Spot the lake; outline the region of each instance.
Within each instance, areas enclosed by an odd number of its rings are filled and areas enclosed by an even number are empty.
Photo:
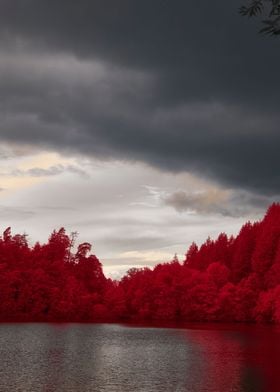
[[[276,327],[266,327],[231,325],[195,325],[177,328],[163,328],[132,326],[113,324],[42,324],[0,324],[0,392],[38,391],[53,392],[89,391],[112,392],[159,392],[163,391],[178,392],[189,392],[280,391],[280,333]]]

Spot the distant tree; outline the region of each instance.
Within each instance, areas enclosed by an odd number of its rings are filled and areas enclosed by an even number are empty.
[[[5,243],[6,243],[10,242],[12,237],[11,232],[11,227],[8,227],[8,229],[7,227],[3,233],[3,239]]]
[[[218,262],[214,262],[209,265],[207,269],[208,279],[210,280],[219,288],[223,287],[228,281],[230,273],[229,269],[224,265]]]
[[[194,241],[190,246],[185,256],[186,256],[184,263],[185,265],[189,265],[191,266],[195,264],[196,262],[196,257],[198,253],[198,247],[196,243]]]
[[[87,255],[91,250],[91,244],[87,242],[83,243],[78,246],[77,254],[76,252],[76,258],[79,260],[81,260],[87,257]]]
[[[250,222],[247,222],[241,229],[235,241],[233,250],[231,270],[232,274],[232,278],[234,283],[238,283],[245,276],[250,273],[251,269],[251,264],[252,254],[255,248],[256,244],[256,239],[259,227],[258,223],[251,224]]]
[[[261,33],[273,36],[280,35],[280,0],[250,0],[246,2],[246,5],[242,5],[239,10],[241,15],[251,17],[255,17],[259,16],[262,17],[262,21],[263,27],[258,31]]]

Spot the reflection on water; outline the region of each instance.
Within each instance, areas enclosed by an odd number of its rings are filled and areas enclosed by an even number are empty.
[[[200,353],[200,357],[204,367],[201,373],[197,390],[208,391],[264,391],[264,382],[262,372],[260,369],[253,365],[247,356],[249,340],[242,334],[235,332],[234,333],[220,330],[191,330],[186,332],[187,338],[197,343],[197,349]]]
[[[191,340],[197,344],[196,349],[200,351],[200,355],[204,368],[201,374],[201,379],[197,390],[212,391],[271,392],[280,392],[280,365],[279,361],[280,351],[280,332],[278,327],[238,325],[219,326],[218,325],[208,326],[208,330],[190,329],[185,330],[186,339]]]
[[[131,392],[135,391],[154,392],[168,391],[173,392],[211,392],[280,391],[280,375],[278,362],[280,351],[280,336],[275,328],[245,327],[230,326],[222,329],[213,326],[206,329],[196,328],[146,328],[115,325],[88,325],[72,324],[62,325],[40,324],[1,324],[0,329],[0,391],[29,391],[60,392],[69,391]]]

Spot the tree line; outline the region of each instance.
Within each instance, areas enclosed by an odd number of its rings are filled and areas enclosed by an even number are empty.
[[[208,238],[199,248],[194,242],[189,248],[183,262],[179,262],[176,257],[171,261],[162,263],[153,268],[131,268],[122,279],[117,281],[105,277],[100,262],[96,256],[91,253],[91,244],[82,242],[73,252],[74,235],[67,235],[64,228],[53,231],[46,244],[37,243],[33,246],[28,245],[27,236],[19,234],[13,235],[10,228],[6,229],[0,239],[0,321],[100,322],[189,322],[193,321],[206,322],[255,322],[280,323],[280,204],[274,203],[268,210],[262,220],[254,223],[248,222],[243,226],[236,237],[220,234],[216,240]]]

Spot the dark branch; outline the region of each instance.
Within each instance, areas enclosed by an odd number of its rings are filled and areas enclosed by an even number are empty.
[[[239,11],[242,16],[255,17],[262,17],[262,22],[260,22],[264,25],[259,31],[260,33],[268,35],[275,36],[280,34],[280,0],[254,0],[240,7]]]

